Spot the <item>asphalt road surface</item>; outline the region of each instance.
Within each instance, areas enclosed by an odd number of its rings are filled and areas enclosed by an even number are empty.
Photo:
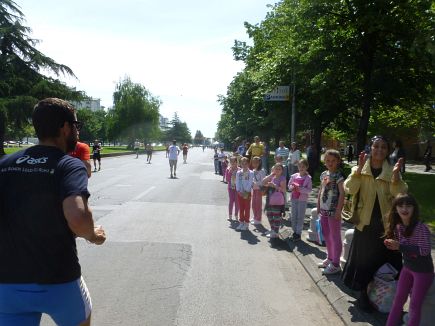
[[[262,233],[251,226],[250,231],[236,232],[227,219],[227,189],[220,176],[215,175],[212,161],[213,150],[190,149],[187,164],[183,164],[180,156],[177,173],[178,179],[169,179],[169,165],[164,152],[155,153],[151,164],[146,164],[146,156],[141,156],[136,160],[134,155],[102,159],[102,171],[93,174],[90,180],[91,204],[96,222],[105,228],[108,238],[107,242],[100,247],[78,240],[78,249],[84,277],[90,291],[93,303],[92,325],[202,325],[343,325],[341,321],[292,253],[271,248],[267,239]],[[45,316],[42,325],[53,325],[50,319]],[[264,225],[268,227],[265,216]]]

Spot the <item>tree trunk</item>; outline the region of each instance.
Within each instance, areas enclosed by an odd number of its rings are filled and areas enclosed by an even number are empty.
[[[363,83],[362,106],[362,114],[359,123],[359,127],[357,135],[357,155],[364,150],[367,139],[367,134],[372,104],[373,102],[372,77],[376,51],[376,46],[378,39],[377,33],[366,34],[363,40],[361,48],[362,52],[361,61],[361,68],[363,75]]]
[[[317,168],[318,167],[320,163],[321,151],[322,148],[321,143],[321,139],[324,128],[322,127],[320,123],[314,125],[313,136],[313,140],[311,141],[315,144],[317,151],[315,167]]]

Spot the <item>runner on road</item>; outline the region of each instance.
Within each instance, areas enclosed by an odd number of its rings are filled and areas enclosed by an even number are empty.
[[[83,278],[77,254],[76,237],[81,237],[92,243],[99,245],[106,240],[105,231],[100,227],[95,228],[91,212],[88,206],[88,179],[86,169],[82,162],[65,154],[75,149],[78,134],[81,124],[77,120],[74,108],[67,102],[59,99],[49,98],[39,102],[34,108],[32,122],[39,140],[39,144],[0,159],[0,246],[0,259],[2,266],[0,270],[0,325],[7,326],[23,325],[36,326],[40,324],[42,313],[48,314],[57,325],[90,325],[92,305],[90,296]]]
[[[97,171],[96,162],[98,159],[98,164],[99,166],[98,171],[102,170],[101,169],[101,153],[102,147],[98,140],[95,140],[93,146],[93,156],[94,168],[94,172],[96,172]]]
[[[90,150],[89,146],[85,143],[84,143],[77,141],[77,143],[74,150],[68,153],[71,156],[80,159],[84,164],[86,168],[87,172],[88,178],[91,177],[92,168],[91,164],[90,155]]]
[[[136,159],[138,158],[139,154],[140,147],[140,143],[138,139],[136,139],[134,143],[134,149],[136,153],[137,157],[136,155]]]
[[[153,146],[151,144],[147,144],[146,147],[147,160],[147,163],[150,164],[151,164],[152,155],[153,151]]]
[[[182,148],[183,156],[183,164],[186,164],[187,162],[187,156],[189,148],[187,144],[185,142]]]
[[[173,140],[173,144],[172,145],[168,147],[168,154],[170,169],[170,178],[176,178],[176,174],[177,162],[180,151],[180,149],[176,144],[176,140]]]

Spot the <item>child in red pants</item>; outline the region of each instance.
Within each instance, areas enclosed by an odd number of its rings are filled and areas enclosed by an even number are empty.
[[[251,193],[253,185],[254,173],[253,171],[249,169],[249,159],[244,156],[241,160],[241,167],[242,169],[237,172],[236,177],[236,189],[238,194],[239,210],[239,219],[240,223],[236,230],[240,231],[244,231],[249,229],[250,212],[251,204]]]

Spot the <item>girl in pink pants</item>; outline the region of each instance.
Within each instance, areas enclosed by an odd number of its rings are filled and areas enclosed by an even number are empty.
[[[423,302],[427,292],[431,286],[434,279],[434,267],[431,255],[431,237],[430,232],[427,226],[419,221],[419,212],[418,205],[414,197],[408,194],[398,194],[393,202],[391,210],[389,214],[389,227],[386,231],[386,239],[384,243],[389,250],[398,250],[402,253],[403,259],[403,267],[401,271],[393,304],[386,325],[391,326],[402,325],[400,321],[403,307],[406,302],[410,294],[410,298],[408,326],[419,326],[421,318],[421,310]]]
[[[260,157],[255,156],[251,162],[254,173],[253,189],[252,194],[252,209],[254,218],[251,224],[257,225],[261,224],[262,212],[262,192],[260,188],[262,185],[262,180],[266,177],[266,173],[262,168],[262,162]]]
[[[232,213],[234,207],[234,216],[236,220],[239,212],[239,207],[237,195],[236,184],[236,174],[240,169],[237,165],[237,157],[230,157],[230,166],[226,169],[225,174],[225,178],[228,184],[228,188],[229,200],[228,208],[229,216],[227,220],[232,221]]]
[[[339,166],[341,162],[341,158],[339,152],[335,150],[327,150],[324,156],[324,162],[327,170],[322,173],[320,178],[321,182],[318,198],[317,209],[319,213],[322,231],[326,243],[327,255],[327,259],[317,265],[323,269],[322,273],[327,275],[339,273],[341,269],[339,265],[342,247],[341,234],[341,212],[344,202],[344,176],[339,170]]]

